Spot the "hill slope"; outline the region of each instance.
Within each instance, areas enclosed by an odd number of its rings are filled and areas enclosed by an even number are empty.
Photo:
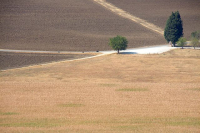
[[[189,39],[191,32],[198,30],[200,30],[200,2],[197,0],[150,0],[152,1],[146,0],[107,0],[107,1],[124,10],[138,17],[146,20],[154,24],[163,28],[164,29],[168,18],[171,14],[171,13],[175,11],[179,11],[183,21],[184,35],[186,37]]]
[[[93,0],[55,0],[57,1],[49,0],[33,0],[35,1],[27,0],[10,0],[8,1],[4,0],[0,2],[0,10],[1,8],[0,16],[1,20],[0,31],[1,29],[0,38],[0,48],[5,49],[45,50],[84,51],[107,50],[111,48],[108,45],[109,38],[118,35],[122,35],[128,38],[130,48],[135,47],[159,44],[165,43],[163,37],[132,22],[110,12],[99,5],[93,2]]]

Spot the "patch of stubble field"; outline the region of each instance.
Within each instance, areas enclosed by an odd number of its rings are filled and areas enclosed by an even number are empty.
[[[167,132],[180,133],[185,132],[198,133],[200,125],[199,99],[200,77],[199,50],[178,49],[158,55],[120,55],[114,54],[91,59],[53,64],[26,69],[10,70],[0,73],[1,78],[0,85],[0,130],[4,132],[60,132],[81,133],[92,132],[97,133],[101,132],[112,133],[153,132],[160,132],[169,133]]]

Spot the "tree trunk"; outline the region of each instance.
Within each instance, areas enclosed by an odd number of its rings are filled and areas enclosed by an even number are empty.
[[[119,53],[119,48],[118,50],[118,55]]]

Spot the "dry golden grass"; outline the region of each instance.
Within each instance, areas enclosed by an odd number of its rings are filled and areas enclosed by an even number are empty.
[[[90,132],[94,133],[99,132],[113,133],[124,132],[128,133],[137,132],[171,132],[176,133],[189,132],[194,133],[200,132],[200,105],[199,101],[200,77],[200,54],[199,50],[178,49],[158,55],[120,55],[114,54],[86,60],[82,60],[70,62],[55,63],[50,65],[27,68],[6,71],[0,73],[1,78],[0,81],[0,130],[4,132],[55,132],[86,133]]]

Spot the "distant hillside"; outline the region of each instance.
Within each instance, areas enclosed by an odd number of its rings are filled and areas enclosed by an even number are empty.
[[[129,44],[129,48],[136,47],[166,43],[163,37],[141,26],[114,14],[91,0],[8,0],[0,0],[0,16],[1,20],[0,31],[0,49],[14,49],[37,50],[82,51],[86,51],[107,50],[112,49],[108,46],[109,38],[117,35],[121,35],[127,37]]]
[[[198,0],[107,0],[107,1],[124,10],[136,16],[146,20],[154,24],[163,28],[164,29],[168,18],[171,14],[171,13],[175,11],[179,11],[183,21],[184,35],[186,37],[189,39],[191,32],[198,30],[200,30],[200,1]]]

